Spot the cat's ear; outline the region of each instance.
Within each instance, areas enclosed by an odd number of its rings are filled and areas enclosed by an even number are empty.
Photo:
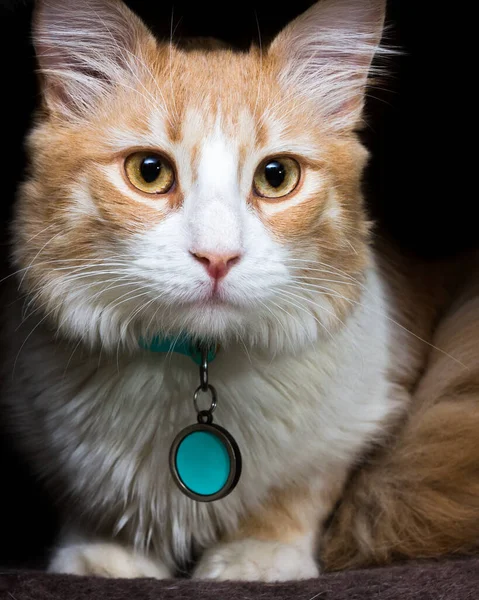
[[[372,60],[380,48],[385,16],[385,0],[321,0],[290,24],[273,41],[268,52],[279,64],[279,77],[285,87],[314,101],[318,109],[318,114],[336,127],[350,129],[356,127],[361,117]]]
[[[91,109],[98,98],[103,97],[116,85],[133,85],[128,81],[137,78],[142,65],[141,51],[149,45],[154,47],[155,40],[141,20],[119,0],[38,0],[33,22],[33,39],[43,83],[42,90],[48,109],[71,117],[80,115]]]

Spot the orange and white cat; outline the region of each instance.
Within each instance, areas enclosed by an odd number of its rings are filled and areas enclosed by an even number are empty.
[[[471,548],[478,537],[478,394],[477,351],[479,302],[470,290],[438,330],[438,316],[448,303],[449,289],[441,293],[420,275],[379,266],[361,196],[361,178],[367,155],[357,136],[371,64],[379,48],[385,11],[384,0],[322,0],[285,28],[267,48],[238,52],[209,43],[184,46],[158,42],[128,7],[114,0],[50,0],[38,3],[34,21],[34,40],[41,73],[43,102],[28,140],[31,169],[19,191],[13,227],[13,255],[26,301],[9,305],[7,313],[9,368],[6,402],[18,441],[64,511],[65,527],[51,560],[50,571],[123,577],[169,577],[195,559],[194,578],[280,580],[316,577],[320,552],[330,567]],[[221,345],[209,376],[220,394],[215,419],[235,437],[243,454],[243,474],[230,496],[212,503],[198,503],[183,495],[172,480],[167,455],[175,434],[195,420],[191,397],[197,385],[197,367],[187,356],[155,354],[139,347],[139,338],[157,335],[213,340]],[[375,457],[346,484],[354,468],[375,447]],[[324,533],[322,527],[340,498],[344,498]],[[458,380],[467,399],[460,403],[454,385]],[[455,289],[459,291],[459,269],[452,269]],[[438,548],[436,534],[451,540]],[[415,335],[441,347],[437,352]]]

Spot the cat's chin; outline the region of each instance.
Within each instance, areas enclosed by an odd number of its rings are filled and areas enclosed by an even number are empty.
[[[158,336],[172,338],[185,334],[193,339],[214,341],[223,346],[239,343],[244,347],[262,349],[275,354],[279,352],[296,352],[316,341],[325,328],[319,326],[317,316],[303,308],[299,316],[292,311],[267,309],[260,302],[256,306],[252,297],[249,306],[243,306],[220,299],[184,304],[163,305],[160,310],[153,305],[135,319],[130,318],[135,307],[121,310],[114,306],[110,310],[101,304],[79,303],[75,297],[71,302],[64,302],[53,324],[61,335],[74,343],[81,339],[90,348],[101,348],[103,352],[116,352],[122,347],[129,352],[136,352],[140,347],[140,340]]]
[[[312,318],[310,324],[306,318],[300,324],[296,318],[289,318],[285,311],[275,314],[271,311],[263,312],[261,306],[254,308],[247,308],[219,300],[207,303],[203,302],[178,310],[176,318],[173,322],[181,323],[181,327],[172,331],[167,331],[167,337],[176,337],[180,335],[186,335],[197,340],[209,340],[214,341],[225,347],[239,342],[242,347],[255,348],[259,350],[267,350],[274,353],[291,351],[295,352],[315,342],[318,337],[317,319]],[[166,331],[159,331],[154,333],[164,333]]]
[[[251,316],[245,310],[219,298],[215,297],[208,300],[195,303],[181,311],[181,315],[178,321],[182,323],[182,332],[196,338],[217,340],[224,343],[236,337],[247,330],[252,327]]]

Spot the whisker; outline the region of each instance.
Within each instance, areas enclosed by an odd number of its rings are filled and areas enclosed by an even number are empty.
[[[328,292],[328,295],[333,295],[340,298],[347,299],[339,290],[329,287],[315,283],[310,283],[306,281],[300,281],[294,280],[285,286],[296,289],[301,289],[306,292],[317,291],[321,291]]]
[[[128,297],[123,300],[118,304],[114,305],[115,310],[119,305],[120,305],[128,301],[128,302],[144,296],[149,294],[149,290],[143,292],[132,297]],[[120,345],[122,341],[122,338],[123,337],[119,336],[116,353],[117,368],[119,373],[119,355]],[[122,331],[126,331],[126,326],[124,329],[122,326]]]
[[[40,325],[53,313],[55,309],[52,309],[36,324],[27,336],[21,346],[17,354],[13,365],[12,372],[12,379],[13,379],[19,357],[23,349],[30,338]]]
[[[48,300],[39,305],[33,310],[27,314],[28,309],[31,304],[35,304],[38,294],[32,297],[26,308],[24,309],[22,314],[23,318],[19,325],[17,326],[16,331],[29,319],[36,313],[40,311],[44,306],[48,304]],[[82,285],[75,289],[75,293],[79,293],[84,290],[89,288],[91,284],[87,283]],[[122,282],[121,286],[111,286],[94,295],[91,299],[96,299],[97,296],[107,290],[111,289],[125,285]],[[59,310],[64,301],[63,297],[57,305],[56,304],[55,310]],[[59,324],[59,328],[61,328],[67,319],[63,319]],[[110,283],[112,279],[104,280],[104,283]],[[115,278],[112,283],[116,283],[119,279]]]
[[[316,303],[311,299],[298,295],[288,291],[282,290],[282,293],[294,297],[312,304],[312,305],[318,307],[321,311],[325,312],[330,315],[336,319],[345,327],[346,327],[345,323],[332,311],[327,309],[324,307]],[[319,294],[322,295],[326,296],[326,294]]]
[[[53,227],[54,227],[54,224],[51,224],[49,225],[34,235],[24,242],[25,245],[29,244],[31,241],[37,237]]]
[[[369,311],[376,315],[386,319],[393,324],[402,330],[428,346],[446,356],[464,368],[469,370],[469,367],[446,351],[440,348],[434,344],[426,340],[391,317],[387,312],[375,310],[365,301],[359,301],[340,295],[343,300],[353,305],[361,306],[365,310]],[[377,296],[371,293],[367,287],[358,283],[363,289],[364,287],[365,294],[370,296],[372,298],[376,298]],[[311,301],[305,298],[303,299],[309,302]],[[326,295],[323,291],[322,294]]]
[[[18,269],[4,277],[0,280],[0,284],[9,279],[21,273],[29,270],[36,267],[43,266],[47,266],[53,264],[63,263],[70,262],[81,262],[82,259],[74,258],[76,259],[56,259],[45,261],[35,262],[33,265],[32,263],[25,267]],[[121,261],[113,262],[103,262],[103,259],[97,259],[103,266],[130,266],[130,263],[126,261],[120,262]],[[71,268],[67,265],[66,267],[53,269],[54,270],[67,270]]]
[[[239,340],[243,347],[246,355],[250,364],[253,365],[253,363],[252,358],[241,334],[238,327],[235,327],[237,335],[237,339]]]
[[[319,326],[327,332],[331,339],[334,339],[334,337],[324,324],[322,323],[317,316],[313,314],[304,307],[296,303],[289,298],[283,296],[284,292],[279,292],[279,294],[286,303],[301,310],[307,314],[315,320]]]
[[[36,254],[29,265],[29,267],[31,267],[35,261],[36,259],[44,250],[50,243],[60,236],[64,234],[63,232],[59,232],[47,240],[45,243]],[[22,285],[26,275],[26,270],[24,274],[22,277],[18,286],[18,289],[20,289]]]
[[[292,279],[294,281],[303,282],[309,282],[309,281],[313,282],[317,281],[327,283],[333,283],[340,284],[341,287],[345,286],[356,287],[359,285],[355,282],[345,281],[324,278],[305,276],[299,276],[295,275]]]
[[[285,335],[289,340],[292,346],[292,341],[286,329],[281,321],[278,316],[274,314],[274,313],[263,301],[259,300],[259,303],[271,313],[274,318],[278,323],[284,331]],[[278,308],[282,308],[275,304],[274,302],[270,300],[270,303],[274,305]],[[276,349],[274,352],[273,359],[276,355]],[[287,311],[283,311],[286,312],[288,315]],[[283,310],[285,309],[280,309]]]

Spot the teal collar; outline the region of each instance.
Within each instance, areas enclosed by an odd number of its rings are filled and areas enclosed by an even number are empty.
[[[189,336],[185,335],[173,338],[154,336],[150,341],[140,338],[139,343],[140,347],[151,352],[162,353],[170,353],[174,352],[180,354],[190,357],[197,365],[201,364],[201,344],[192,340]],[[208,362],[211,362],[216,356],[218,348],[216,344],[205,344],[209,346],[208,357]]]

